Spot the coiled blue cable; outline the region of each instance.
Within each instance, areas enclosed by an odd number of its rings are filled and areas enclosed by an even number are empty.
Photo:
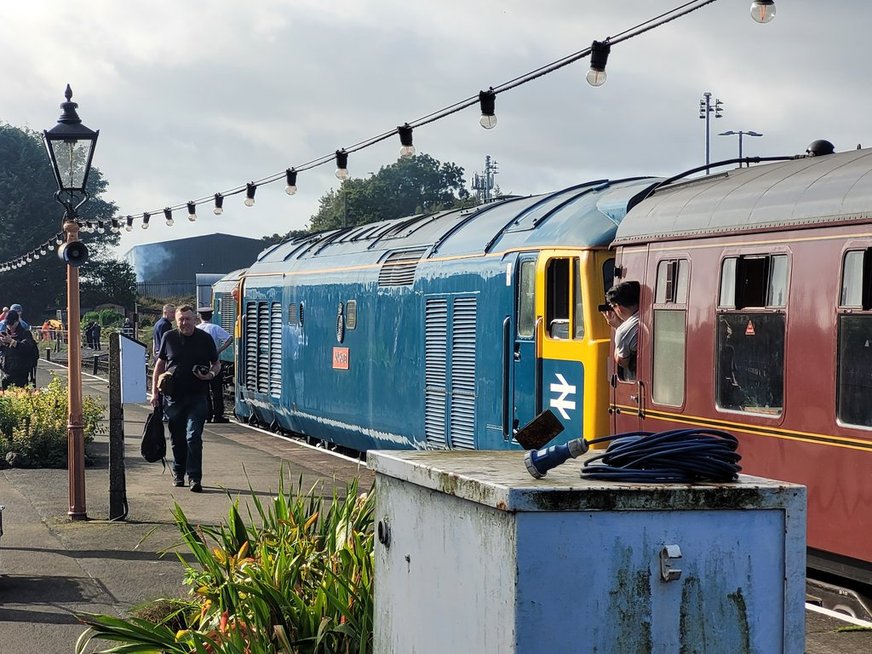
[[[655,433],[642,431],[613,435],[591,440],[589,444],[609,442],[609,446],[603,453],[595,455],[586,461],[581,470],[581,478],[614,481],[647,483],[656,482],[679,483],[716,482],[735,481],[741,469],[737,438],[728,432],[714,429],[680,429]]]

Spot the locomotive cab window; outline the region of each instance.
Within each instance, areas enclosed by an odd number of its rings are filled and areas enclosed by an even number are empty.
[[[525,259],[520,262],[518,289],[517,331],[519,337],[528,338],[532,337],[534,333],[535,323],[535,259]]]
[[[685,354],[687,301],[689,281],[689,262],[684,259],[663,260],[658,263],[655,293],[653,330],[652,399],[658,403],[676,406],[683,405],[685,392]]]
[[[554,258],[548,261],[546,268],[546,312],[545,321],[548,337],[558,340],[580,339],[584,336],[583,313],[583,303],[581,291],[581,274],[579,258]]]
[[[872,247],[862,250],[846,251],[843,261],[841,293],[839,305],[838,326],[838,365],[837,414],[840,421],[847,424],[868,427],[872,427],[872,404],[869,400],[872,395]]]
[[[767,415],[780,415],[783,408],[783,387],[785,328],[786,322],[784,308],[787,303],[789,268],[787,255],[755,255],[724,258],[722,263],[719,305],[716,323],[716,351],[715,361],[717,406],[722,409]]]

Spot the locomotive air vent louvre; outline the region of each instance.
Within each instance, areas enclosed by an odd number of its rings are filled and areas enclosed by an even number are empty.
[[[450,427],[451,447],[458,449],[475,449],[476,350],[476,329],[477,301],[475,297],[461,297],[455,299],[453,306],[451,341],[451,381],[450,412]]]
[[[269,370],[269,393],[271,397],[281,399],[282,379],[282,308],[281,303],[275,302],[270,305]]]
[[[257,302],[247,302],[245,306],[244,342],[245,370],[245,388],[249,391],[256,391],[257,373],[257,358],[258,354],[257,339]]]
[[[409,286],[413,284],[418,262],[426,251],[426,247],[421,249],[392,252],[383,262],[379,273],[378,286]]]
[[[425,312],[425,438],[429,447],[442,448],[446,447],[446,409],[447,387],[447,342],[448,304],[446,298],[435,298],[426,300]]]
[[[288,307],[288,324],[291,326],[296,326],[300,324],[299,317],[299,309],[297,303],[291,303]]]
[[[237,309],[237,303],[230,293],[221,292],[216,294],[216,298],[219,303],[219,318],[220,326],[232,335],[234,332]]]

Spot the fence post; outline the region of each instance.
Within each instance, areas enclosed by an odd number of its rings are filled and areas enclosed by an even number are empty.
[[[96,376],[98,372],[99,360],[99,355],[94,355],[93,358],[93,374]]]

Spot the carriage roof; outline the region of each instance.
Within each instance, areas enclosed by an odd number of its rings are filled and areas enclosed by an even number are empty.
[[[648,198],[633,206],[617,230],[615,245],[682,237],[698,237],[755,231],[807,227],[825,223],[838,223],[872,220],[872,149],[859,149],[842,153],[811,157],[738,169],[656,189]]]

